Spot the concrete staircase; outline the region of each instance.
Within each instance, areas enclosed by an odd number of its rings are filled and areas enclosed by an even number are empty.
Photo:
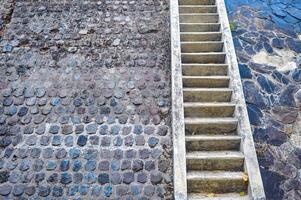
[[[242,132],[238,127],[241,119],[237,112],[239,102],[234,97],[236,90],[233,86],[233,78],[227,57],[227,52],[225,45],[225,39],[222,33],[219,10],[215,0],[178,0],[181,57],[184,117],[185,134],[186,158],[187,199],[194,200],[206,199],[217,200],[230,200],[263,199],[250,196],[248,170],[245,163],[245,154],[243,148]],[[255,152],[253,148],[251,152]]]

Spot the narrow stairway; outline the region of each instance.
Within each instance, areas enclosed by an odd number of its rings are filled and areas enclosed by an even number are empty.
[[[224,43],[221,29],[220,18],[215,0],[179,0],[181,53],[182,65],[183,93],[186,143],[187,185],[188,199],[193,200],[203,199],[228,200],[238,200],[249,199],[247,195],[248,191],[248,177],[244,170],[244,155],[241,150],[241,137],[237,130],[238,119],[234,114],[237,105],[232,101],[232,96],[233,92],[230,86],[231,79],[229,75],[229,69],[224,48]]]

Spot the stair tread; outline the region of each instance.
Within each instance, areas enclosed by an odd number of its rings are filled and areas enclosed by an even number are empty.
[[[214,194],[214,196],[212,197],[208,197],[208,193],[189,193],[188,196],[188,200],[249,200],[249,197],[247,195],[241,196],[240,194],[236,193],[232,193],[218,194]]]
[[[195,53],[180,53],[183,55],[226,55],[226,53],[224,52],[199,52]]]
[[[221,92],[227,91],[225,92],[233,91],[232,89],[228,88],[191,88],[185,87],[187,88],[183,88],[183,91],[196,91],[194,92],[201,91],[223,91]]]
[[[185,66],[228,66],[228,64],[216,63],[211,63],[213,64],[209,63],[183,63],[180,65]]]
[[[188,141],[194,141],[205,140],[203,141],[210,140],[215,140],[219,141],[228,140],[241,140],[241,136],[235,135],[187,135],[186,137],[185,135],[185,140]]]
[[[190,180],[200,180],[204,179],[219,180],[224,180],[222,179],[231,180],[241,180],[244,178],[245,174],[246,173],[240,172],[222,171],[203,171],[193,170],[189,170],[187,173],[187,179]]]
[[[244,157],[243,153],[238,151],[190,151],[192,152],[187,152],[186,157],[188,159],[204,159],[208,158],[224,159],[235,158],[239,159],[243,159]]]
[[[196,79],[230,79],[230,77],[228,76],[186,76],[184,75],[181,77],[185,78],[189,79],[187,78]]]
[[[213,7],[217,7],[217,5],[209,5],[203,4],[205,5],[179,5],[179,7],[210,7],[208,8]]]
[[[205,103],[201,102],[184,102],[184,107],[216,107],[227,106],[231,107],[236,105],[235,103],[225,102],[203,102]]]
[[[229,117],[215,118],[191,118],[187,117],[183,120],[185,120],[185,123],[197,124],[210,123],[215,123],[213,124],[220,123],[237,123],[238,121],[238,119]]]
[[[221,41],[184,41],[186,42],[181,42],[181,44],[222,44],[225,42]]]

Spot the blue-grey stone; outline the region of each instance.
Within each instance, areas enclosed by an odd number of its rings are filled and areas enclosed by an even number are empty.
[[[18,112],[18,116],[21,117],[25,116],[27,114],[28,110],[28,108],[26,107],[21,107]]]
[[[120,168],[120,161],[118,160],[115,160],[111,161],[111,169],[114,171],[118,171]]]
[[[30,165],[31,162],[28,160],[22,160],[19,166],[19,169],[22,171],[27,171],[30,167],[31,163]]]
[[[159,140],[158,138],[154,137],[150,137],[148,140],[148,145],[152,148],[153,148],[158,144]]]
[[[154,170],[155,168],[155,162],[151,160],[150,161],[146,161],[145,164],[145,170],[150,171]]]
[[[123,160],[121,166],[121,170],[124,170],[131,169],[131,161],[129,160]]]
[[[70,166],[69,160],[62,160],[60,163],[60,170],[63,171],[67,171],[69,168],[69,164]]]
[[[135,125],[134,127],[134,131],[133,129],[134,134],[140,135],[141,133],[142,135],[143,129],[141,125]]]
[[[79,173],[75,173],[73,176],[73,183],[77,184],[81,183],[83,178],[83,174],[78,172]]]
[[[63,184],[68,184],[72,182],[72,178],[71,174],[65,172],[61,174],[61,178],[60,182]]]
[[[73,145],[73,136],[69,136],[65,137],[64,141],[66,146],[68,147],[72,147]]]
[[[134,160],[132,164],[132,169],[135,173],[136,172],[143,170],[144,164],[142,160]]]
[[[89,149],[85,151],[84,154],[84,158],[87,160],[96,159],[98,154],[98,151],[95,149]]]
[[[57,135],[53,136],[52,144],[53,146],[57,146],[61,145],[61,136],[60,135]]]
[[[88,171],[94,171],[96,168],[97,164],[95,160],[88,160],[86,164],[85,165],[85,170]]]
[[[50,102],[52,106],[57,106],[61,104],[61,99],[59,98],[55,98],[51,99],[51,102]]]
[[[98,178],[98,182],[102,185],[107,184],[105,183],[109,183],[110,180],[109,175],[108,173],[102,173],[100,174],[99,174]]]
[[[15,185],[13,189],[13,192],[12,193],[16,196],[21,196],[24,192],[25,186],[20,184],[16,185]]]
[[[69,151],[69,156],[73,159],[75,159],[79,157],[81,152],[80,149],[76,148],[71,148]]]
[[[38,186],[38,195],[42,197],[47,197],[50,193],[51,190],[49,186]]]
[[[0,187],[0,194],[1,196],[5,196],[9,195],[12,189],[12,186],[10,185],[5,184],[1,184]]]
[[[152,173],[150,177],[150,180],[153,185],[157,185],[161,183],[163,179],[162,174],[160,173]]]
[[[113,142],[114,146],[121,146],[123,142],[123,139],[119,136],[118,136],[114,138]]]
[[[82,168],[82,164],[80,160],[75,160],[73,163],[73,165],[72,170],[76,172],[80,170]]]
[[[123,183],[128,184],[132,183],[133,181],[134,183],[134,173],[132,172],[126,172],[124,173],[123,174]]]
[[[58,125],[52,125],[49,129],[49,133],[56,134],[59,132],[60,128]]]
[[[250,104],[248,104],[247,106],[248,116],[249,114],[250,123],[253,125],[260,125],[261,123],[261,119],[263,115],[262,114],[260,109],[254,105]]]
[[[147,181],[147,174],[145,173],[139,173],[137,176],[137,181],[140,183],[146,183]]]
[[[52,190],[52,196],[57,197],[61,197],[63,195],[64,191],[63,192],[63,187],[59,186],[54,186]]]
[[[89,185],[83,184],[85,185],[80,185],[78,189],[78,190],[81,195],[85,195],[88,194],[89,190]]]
[[[92,188],[91,194],[93,194],[91,195],[97,197],[100,196],[101,192],[101,187],[97,185],[94,185]]]
[[[101,171],[108,171],[110,168],[110,162],[108,161],[101,161],[99,164],[98,169]]]
[[[104,187],[104,194],[106,197],[110,197],[112,194],[113,190],[112,186],[108,185]]]
[[[95,173],[90,172],[86,174],[85,173],[84,178],[85,182],[89,184],[95,183],[97,181],[97,177]]]
[[[56,155],[55,155],[57,159],[61,159],[66,157],[67,153],[67,151],[63,148],[61,148],[57,150]]]
[[[13,46],[10,44],[5,44],[2,49],[3,52],[6,53],[11,52],[13,50]]]
[[[122,178],[120,174],[121,173],[111,173],[111,183],[114,185],[120,184],[122,182]]]
[[[266,107],[266,103],[264,98],[261,93],[259,88],[251,81],[244,81],[243,84],[243,89],[247,103],[254,104],[258,106],[260,108],[264,108]]]
[[[274,92],[280,89],[276,86],[278,85],[276,85],[266,77],[262,75],[258,75],[257,80],[262,89],[266,92],[270,94],[272,93],[276,93]]]
[[[97,124],[89,124],[86,126],[86,130],[87,134],[95,134],[97,130]]]
[[[52,157],[54,150],[53,149],[49,147],[49,148],[44,149],[43,152],[43,158],[47,159]]]
[[[13,105],[12,106],[6,107],[5,110],[5,114],[11,116],[15,115],[17,112],[17,107]]]
[[[50,160],[52,161],[48,161],[46,166],[46,170],[55,170],[57,165],[56,162],[57,161]]]
[[[252,78],[252,74],[250,69],[249,69],[247,65],[241,64],[237,65],[239,66],[239,71],[242,79],[243,78]]]
[[[139,185],[132,185],[131,188],[131,193],[136,196],[140,195],[142,191],[142,187]]]
[[[101,125],[99,128],[99,134],[104,135],[108,134],[108,126],[106,125]]]
[[[73,185],[69,187],[68,190],[68,196],[74,196],[78,191],[78,185]]]
[[[80,146],[85,146],[87,142],[87,136],[81,135],[78,137],[77,144]]]

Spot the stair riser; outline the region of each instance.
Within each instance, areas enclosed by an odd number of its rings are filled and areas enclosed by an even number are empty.
[[[213,66],[215,65],[209,66],[200,66],[186,65],[182,65],[183,75],[188,76],[220,76],[227,75],[228,71],[228,66]]]
[[[228,135],[235,135],[236,133],[237,124],[233,123],[228,123],[210,124],[187,124],[186,122],[185,127],[186,135],[193,135],[208,134],[219,135],[223,134]]]
[[[217,7],[215,6],[208,6],[200,7],[188,6],[190,7],[186,6],[182,6],[182,8],[180,5],[179,10],[179,12],[182,13],[217,13]]]
[[[219,20],[219,16],[216,14],[211,14],[209,15],[203,14],[189,15],[183,14],[181,15],[180,16],[180,23],[217,23]]]
[[[236,106],[221,106],[203,107],[198,107],[192,106],[194,107],[185,107],[184,110],[185,117],[232,117],[234,113],[235,107]]]
[[[225,88],[229,86],[229,79],[225,78],[216,79],[204,78],[183,78],[183,86],[185,87],[208,88]]]
[[[218,32],[220,29],[220,24],[203,24],[199,25],[191,24],[181,24],[180,27],[180,31],[183,32]]]
[[[181,48],[182,53],[190,53],[207,52],[222,52],[223,50],[223,43],[221,42],[215,42],[211,43],[209,42],[205,43],[206,42],[202,43],[182,43]]]
[[[187,158],[186,162],[187,164],[187,169],[190,170],[199,170],[212,171],[216,170],[235,171],[242,171],[244,166],[244,160],[242,159],[237,158],[227,159],[220,158],[218,159],[197,159]]]
[[[230,91],[184,91],[184,101],[187,102],[230,102],[231,100],[232,92]]]
[[[221,193],[227,193],[236,192],[238,193],[247,191],[247,185],[242,179],[240,180],[233,180],[229,179],[223,180],[209,180],[203,179],[205,180],[188,180],[187,183],[187,189],[189,193],[201,193],[199,192],[214,193],[218,194]]]
[[[224,64],[225,62],[225,58],[226,58],[225,54],[182,54],[181,59],[182,57],[182,63],[196,63],[205,64],[209,63]]]
[[[215,0],[179,0],[179,5],[213,5],[215,4]]]
[[[186,150],[189,151],[219,151],[226,150],[233,151],[237,150],[237,152],[240,148],[240,140],[208,140],[206,141],[186,141]]]
[[[181,34],[181,40],[182,42],[186,42],[203,41],[221,41],[222,38],[221,33],[209,33],[207,34]]]

